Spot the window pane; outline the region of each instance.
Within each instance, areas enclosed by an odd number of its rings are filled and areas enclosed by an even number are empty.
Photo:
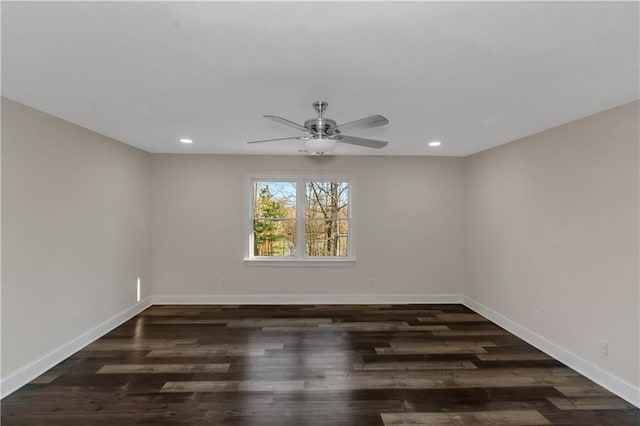
[[[348,220],[343,220],[307,219],[305,222],[306,239],[305,244],[305,252],[306,256],[348,256]]]
[[[254,184],[254,217],[259,218],[296,218],[296,182],[272,182],[256,181]]]
[[[332,218],[337,219],[344,218],[348,218],[349,184],[343,181],[316,181],[316,182],[306,182],[306,194],[305,205],[306,209],[305,213],[307,218]]]
[[[253,256],[296,256],[296,221],[288,219],[280,220],[274,220],[265,219],[261,220],[254,220],[253,225]]]

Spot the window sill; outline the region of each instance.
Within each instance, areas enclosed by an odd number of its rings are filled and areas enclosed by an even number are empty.
[[[281,267],[279,266],[296,267],[350,267],[356,265],[356,259],[352,258],[336,259],[337,258],[325,259],[284,259],[262,258],[251,258],[247,257],[242,260],[248,266],[270,267],[274,266]]]

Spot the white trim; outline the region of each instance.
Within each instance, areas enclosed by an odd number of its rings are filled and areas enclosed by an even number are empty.
[[[48,353],[5,377],[0,380],[0,398],[4,398],[26,384],[86,346],[141,312],[151,306],[152,302],[152,297],[147,298],[136,304],[124,310]]]
[[[316,266],[325,267],[335,267],[354,266],[358,260],[346,257],[344,258],[332,257],[326,258],[306,258],[302,259],[296,258],[289,259],[285,258],[269,257],[254,257],[252,258],[246,258],[242,261],[248,266],[270,266],[307,267],[312,267]]]
[[[640,408],[640,388],[606,371],[587,360],[565,349],[556,343],[542,336],[471,298],[464,296],[463,301],[464,305],[492,321],[518,337],[595,382],[634,405]]]
[[[231,295],[218,295],[214,294],[198,295],[168,295],[153,295],[153,305],[168,305],[175,304],[179,305],[200,304],[239,304],[254,305],[266,304],[270,305],[277,304],[287,305],[304,304],[422,304],[461,304],[464,297],[460,294],[344,294],[340,295],[320,294],[301,294],[297,295],[287,294],[279,294],[267,295],[263,294]]]

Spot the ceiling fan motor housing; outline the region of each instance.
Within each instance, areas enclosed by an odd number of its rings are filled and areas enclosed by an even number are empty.
[[[304,127],[308,129],[316,136],[323,136],[321,135],[329,136],[340,132],[336,132],[337,123],[333,120],[320,117],[319,118],[307,120],[304,124]]]

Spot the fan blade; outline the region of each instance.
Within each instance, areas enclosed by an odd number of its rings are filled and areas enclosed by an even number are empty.
[[[291,121],[278,116],[266,115],[263,116],[263,117],[273,121],[296,129],[305,132],[309,132],[309,130],[303,126],[294,122]]]
[[[351,144],[358,145],[366,147],[379,149],[387,146],[388,142],[384,141],[377,140],[364,138],[355,137],[351,136],[341,135],[336,139],[340,142]]]
[[[353,130],[362,129],[380,126],[385,125],[389,123],[388,119],[380,115],[373,115],[368,117],[338,125],[337,129],[342,132],[344,130]]]
[[[288,137],[286,138],[279,138],[263,140],[250,141],[246,143],[250,144],[259,143],[276,141],[285,140],[295,140],[293,139],[300,140],[304,140],[308,138],[302,137]]]

